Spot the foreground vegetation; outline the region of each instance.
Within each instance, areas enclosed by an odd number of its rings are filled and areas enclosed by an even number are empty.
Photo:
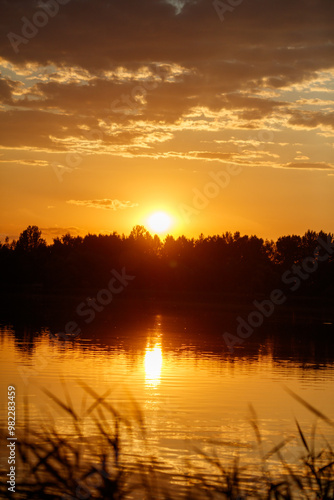
[[[329,500],[334,498],[334,453],[329,443],[320,451],[315,448],[315,425],[309,442],[296,420],[299,438],[305,451],[294,465],[284,459],[284,450],[288,440],[284,440],[267,453],[263,451],[264,443],[255,411],[251,408],[251,423],[255,434],[260,458],[258,467],[255,472],[236,458],[230,466],[222,463],[219,458],[204,453],[198,450],[204,465],[209,465],[215,473],[208,475],[188,462],[185,473],[172,476],[164,473],[164,464],[153,457],[148,459],[131,451],[133,439],[140,440],[140,450],[145,450],[147,443],[146,431],[143,417],[138,407],[134,405],[136,416],[130,421],[107,402],[110,391],[101,396],[89,387],[82,384],[91,402],[80,417],[76,412],[67,393],[65,403],[45,390],[49,397],[71,419],[73,431],[66,435],[49,426],[37,431],[30,427],[28,404],[25,405],[25,430],[18,443],[20,462],[18,468],[20,472],[15,495],[7,491],[6,480],[7,469],[2,471],[1,498],[52,500],[88,499],[119,500],[125,499],[166,500],[242,499],[246,498],[271,499],[316,499]],[[291,395],[329,426],[334,426],[334,422],[290,390]],[[84,425],[89,417],[98,429],[97,437],[86,436]],[[274,471],[267,465],[275,455],[279,458],[283,472]]]

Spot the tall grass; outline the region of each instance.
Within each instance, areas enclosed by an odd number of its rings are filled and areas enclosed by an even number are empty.
[[[113,407],[107,400],[110,390],[100,396],[85,384],[81,384],[89,401],[79,416],[66,389],[63,401],[45,389],[43,390],[71,422],[71,431],[60,433],[56,424],[43,425],[38,431],[30,425],[28,400],[24,405],[25,423],[23,432],[18,442],[19,463],[16,469],[20,471],[17,481],[15,494],[8,492],[6,483],[8,470],[1,471],[2,483],[0,487],[1,498],[52,500],[94,499],[113,500],[132,499],[155,500],[173,500],[177,498],[186,500],[219,499],[241,500],[247,498],[286,500],[303,498],[307,500],[320,499],[325,500],[334,499],[334,454],[329,442],[322,451],[317,451],[315,445],[315,424],[309,441],[296,420],[296,427],[303,452],[294,466],[284,458],[284,451],[289,440],[285,439],[268,452],[264,451],[264,441],[255,411],[252,407],[250,421],[256,438],[259,463],[255,474],[236,457],[230,465],[223,464],[217,455],[196,450],[204,463],[217,473],[208,475],[188,462],[187,471],[177,477],[163,473],[164,464],[152,456],[150,460],[142,458],[135,452],[131,456],[131,445],[139,439],[142,449],[147,448],[147,437],[143,414],[134,402],[134,417],[130,420]],[[299,396],[287,389],[290,395],[328,425],[334,426],[334,422]],[[267,464],[274,455],[279,458],[283,472],[273,471]],[[87,436],[84,428],[88,416],[95,427],[94,437]]]

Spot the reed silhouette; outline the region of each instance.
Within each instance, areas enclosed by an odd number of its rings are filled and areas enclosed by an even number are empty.
[[[299,438],[304,450],[293,465],[283,457],[283,453],[289,439],[284,439],[271,450],[264,452],[264,440],[255,410],[250,406],[250,424],[253,428],[257,444],[255,448],[250,444],[254,454],[259,453],[258,465],[254,468],[243,464],[235,457],[230,464],[223,463],[216,454],[209,454],[194,446],[204,465],[209,465],[215,472],[207,474],[191,463],[186,463],[184,471],[177,474],[162,474],[163,464],[154,455],[143,457],[127,452],[134,439],[140,442],[141,449],[148,448],[145,418],[138,406],[133,401],[133,417],[124,416],[110,404],[110,390],[99,396],[94,389],[80,382],[89,399],[81,414],[75,409],[65,388],[65,399],[61,400],[44,388],[44,391],[66,416],[72,424],[66,435],[60,434],[55,425],[46,425],[36,430],[29,417],[29,403],[26,399],[24,410],[25,425],[18,442],[19,461],[15,496],[21,499],[46,500],[83,499],[118,500],[127,499],[168,500],[177,499],[190,500],[215,499],[219,500],[255,498],[262,500],[292,500],[302,498],[306,500],[332,500],[334,496],[334,453],[328,441],[323,449],[316,449],[315,442],[316,429],[314,424],[309,442],[297,420],[296,422]],[[286,389],[290,395],[328,426],[334,426],[334,422],[290,389]],[[1,498],[13,498],[6,485],[6,470],[1,470],[2,483],[0,487]],[[278,456],[284,473],[277,472],[268,466],[272,456]],[[94,422],[97,435],[93,438],[83,430],[88,418]],[[230,443],[216,443],[216,446],[234,446]]]

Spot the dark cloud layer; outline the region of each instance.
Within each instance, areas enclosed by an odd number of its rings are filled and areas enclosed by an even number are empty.
[[[5,147],[32,147],[59,150],[73,148],[74,141],[87,141],[86,131],[102,127],[101,141],[106,146],[139,143],[144,133],[148,135],[153,124],[165,127],[166,140],[171,126],[182,128],[187,117],[194,109],[205,108],[214,114],[225,113],[226,126],[254,129],[264,119],[285,117],[287,125],[293,128],[333,128],[333,113],[300,110],[274,93],[291,85],[305,85],[321,73],[333,69],[334,53],[333,34],[334,4],[333,0],[245,0],[231,12],[226,12],[222,23],[211,0],[185,1],[181,10],[164,0],[61,0],[50,0],[60,10],[54,17],[49,16],[45,25],[38,28],[34,36],[23,30],[27,20],[43,24],[41,3],[30,0],[0,0],[1,16],[0,56],[23,74],[18,81],[4,72],[0,84],[0,102],[3,106],[0,115],[0,144]],[[31,37],[13,49],[13,35],[27,35]],[[45,77],[34,74],[44,67],[52,68]],[[271,98],[260,93],[272,91]],[[70,78],[69,67],[74,71]]]
[[[334,6],[332,0],[269,0],[245,0],[230,13],[226,13],[224,23],[220,21],[211,1],[206,0],[189,2],[178,16],[171,4],[156,0],[70,0],[67,4],[59,6],[59,13],[49,21],[27,45],[22,45],[19,54],[15,54],[6,36],[8,32],[21,33],[23,15],[31,21],[38,10],[38,3],[31,0],[2,0],[0,4],[2,13],[1,28],[2,34],[0,47],[2,56],[14,62],[32,61],[44,64],[51,62],[82,66],[96,71],[121,65],[134,67],[154,61],[171,61],[188,66],[194,65],[209,68],[212,62],[237,61],[246,63],[250,74],[261,74],[261,66],[272,65],[268,77],[278,77],[302,70],[306,72],[320,66],[329,67],[328,57],[334,52],[329,42],[333,35],[333,23]],[[255,69],[251,69],[252,59],[259,63]],[[275,62],[271,57],[274,53],[278,56]],[[236,64],[236,73],[243,68]],[[293,72],[293,65],[296,61],[298,66]],[[308,58],[302,57],[307,49]]]

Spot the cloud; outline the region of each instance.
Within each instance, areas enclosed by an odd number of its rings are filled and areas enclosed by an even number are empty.
[[[10,102],[12,94],[12,93],[15,89],[15,88],[19,86],[19,83],[11,80],[5,79],[0,79],[0,102],[4,102],[6,103]]]
[[[79,206],[84,206],[90,208],[94,208],[110,210],[116,210],[128,208],[132,208],[138,206],[138,203],[133,203],[129,201],[121,201],[117,199],[112,200],[110,199],[102,199],[100,200],[68,200],[67,203]]]
[[[291,162],[286,164],[280,165],[281,168],[301,169],[312,170],[333,170],[334,168],[334,164],[330,164],[325,162],[305,162],[295,163]]]
[[[211,1],[205,0],[72,0],[59,7],[59,12],[26,43],[20,44],[18,53],[14,51],[7,34],[11,32],[21,36],[24,29],[23,16],[31,21],[41,8],[36,0],[0,0],[4,36],[0,37],[3,70],[0,79],[0,144],[3,148],[36,149],[51,152],[66,152],[135,155],[135,148],[145,148],[162,155],[165,142],[175,140],[186,130],[195,134],[202,131],[212,135],[218,131],[280,130],[284,127],[297,133],[319,128],[325,133],[334,128],[333,113],[329,111],[330,101],[311,94],[312,89],[328,90],[334,80],[334,45],[331,19],[334,15],[334,1],[320,0],[315,7],[314,0],[259,0],[245,1],[225,14],[226,20],[222,23]],[[202,159],[219,158],[213,147]],[[312,103],[314,110],[304,109]]]
[[[334,113],[332,112],[327,113],[319,112],[308,111],[294,111],[289,121],[290,124],[296,127],[301,128],[311,129],[315,128],[320,127],[327,129],[334,129]]]
[[[313,0],[276,1],[259,0],[243,3],[226,16],[226,22],[221,23],[211,1],[202,0],[187,2],[179,15],[168,2],[152,0],[116,0],[110,3],[103,0],[72,0],[59,8],[59,13],[26,44],[22,44],[17,55],[6,36],[1,37],[1,52],[5,58],[17,63],[29,62],[46,65],[49,61],[56,64],[81,67],[96,73],[122,65],[127,68],[137,68],[140,64],[155,61],[172,61],[182,64],[193,61],[202,68],[208,67],[208,56],[217,69],[219,61],[222,71],[237,79],[246,75],[250,78],[266,78],[275,86],[293,81],[301,81],[316,68],[330,66],[328,60],[334,49],[328,42],[332,34],[331,20],[334,11],[333,2],[320,0],[315,7]],[[38,4],[33,0],[17,0],[13,2],[1,0],[2,24],[5,32],[13,32],[21,35],[23,24],[21,19],[24,14],[30,21],[38,10]],[[88,33],[94,32],[94,44]],[[162,43],[151,43],[158,39]],[[261,62],[255,66],[254,61]]]
[[[0,159],[0,163],[10,164],[11,163],[22,165],[33,166],[39,166],[43,167],[49,165],[49,162],[45,160],[29,159]]]
[[[81,234],[83,230],[80,230],[80,228],[74,226],[66,227],[61,227],[56,226],[52,227],[40,228],[40,229],[45,237],[57,237],[62,236],[66,234],[70,234],[73,236],[77,236]]]
[[[307,156],[301,154],[297,156],[293,159],[296,160],[307,160],[311,159]]]

